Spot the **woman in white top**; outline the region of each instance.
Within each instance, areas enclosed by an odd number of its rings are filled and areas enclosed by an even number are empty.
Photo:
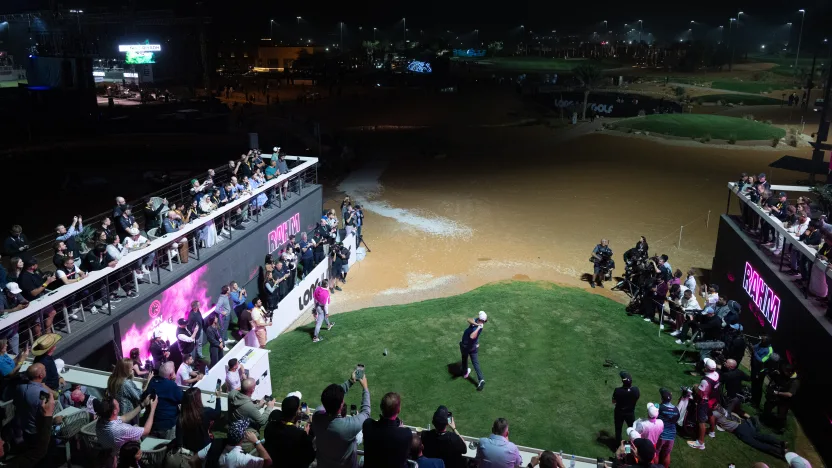
[[[219,240],[216,227],[213,220],[209,220],[199,230],[199,234],[198,234],[204,248],[209,248],[216,244]],[[217,206],[212,202],[210,196],[205,195],[200,198],[198,203],[200,216],[206,215],[217,209]]]
[[[687,273],[687,277],[683,284],[688,289],[695,292],[696,291],[696,287],[697,281],[696,283],[695,273],[693,269],[690,269]]]
[[[266,314],[261,299],[259,298],[254,300],[254,307],[251,312],[252,322],[254,326],[254,331],[260,348],[265,349],[267,341],[267,336],[266,325],[267,327]]]

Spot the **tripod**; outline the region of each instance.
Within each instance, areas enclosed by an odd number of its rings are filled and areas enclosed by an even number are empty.
[[[364,240],[363,236],[359,236],[359,244],[363,244],[365,247],[367,251],[371,253],[371,250],[367,244]]]

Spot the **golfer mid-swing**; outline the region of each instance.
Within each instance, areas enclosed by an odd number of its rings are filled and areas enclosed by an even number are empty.
[[[484,324],[487,322],[487,314],[481,310],[475,319],[467,318],[469,326],[463,334],[460,344],[460,350],[462,358],[461,370],[464,370],[464,378],[466,379],[470,376],[471,369],[467,367],[469,356],[470,358],[478,379],[477,391],[482,391],[485,383],[479,364],[478,357],[479,338],[481,337]]]

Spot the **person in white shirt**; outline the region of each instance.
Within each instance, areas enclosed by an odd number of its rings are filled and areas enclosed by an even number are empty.
[[[176,380],[177,385],[184,386],[191,386],[200,380],[203,376],[198,372],[193,370],[192,366],[194,359],[192,355],[184,355],[182,363],[177,371]]]
[[[706,298],[706,307],[714,307],[719,298],[719,288],[717,284],[712,284],[708,286],[707,295],[703,294]]]
[[[797,214],[796,221],[786,228],[787,232],[798,238],[808,229],[809,223],[809,217],[802,211]],[[784,237],[778,234],[774,248],[771,249],[773,254],[778,255],[781,253],[784,246]],[[790,210],[794,207],[790,206]]]
[[[676,337],[680,335],[685,321],[685,316],[688,311],[700,311],[701,307],[693,294],[693,290],[687,289],[683,293],[679,303],[679,308],[675,310],[675,322],[676,330],[669,335]]]
[[[142,249],[148,246],[149,242],[148,239],[141,235],[140,231],[136,228],[130,228],[128,231],[129,236],[124,241],[124,247],[130,252]],[[155,252],[151,252],[140,260],[141,270],[143,274],[149,275],[149,274],[155,260]]]
[[[251,312],[251,316],[255,334],[260,348],[264,350],[267,342],[267,333],[266,328],[268,325],[266,317],[266,313],[262,305],[262,301],[259,297],[254,300],[254,307]]]
[[[249,429],[249,420],[244,418],[229,424],[226,439],[215,439],[207,446],[197,453],[200,460],[217,459],[219,468],[266,468],[272,466],[272,460],[269,454],[260,441],[257,433]],[[241,446],[245,441],[254,445],[257,452],[257,456],[244,453]]]
[[[245,377],[245,371],[243,366],[235,357],[229,360],[227,365],[226,380],[227,391],[229,392],[233,390],[240,390],[242,381]]]
[[[63,267],[56,269],[56,280],[53,288],[57,285],[66,285],[75,283],[81,281],[86,278],[87,274],[79,269],[72,257],[66,256],[63,260]],[[89,309],[91,313],[97,314],[98,310],[93,301],[94,299],[87,293],[79,292],[79,293],[68,296],[66,303],[71,310],[70,318],[79,319],[77,312],[81,311],[84,302],[89,301]]]
[[[690,269],[687,273],[687,277],[683,284],[683,286],[692,291],[696,292],[696,286],[697,282],[696,281],[694,269]]]

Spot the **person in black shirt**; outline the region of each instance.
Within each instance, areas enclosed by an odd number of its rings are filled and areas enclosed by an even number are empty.
[[[129,235],[129,229],[138,227],[136,224],[134,216],[132,214],[132,209],[129,205],[125,205],[121,211],[121,215],[117,218],[116,225],[116,230],[121,238],[126,239]]]
[[[43,383],[53,391],[59,391],[60,378],[53,355],[57,344],[61,339],[60,335],[53,333],[48,333],[37,338],[33,344],[31,352],[34,357],[34,362],[42,364],[45,367],[46,373]]]
[[[210,429],[221,416],[221,400],[218,396],[219,390],[214,397],[216,401],[215,408],[205,408],[202,403],[202,393],[198,388],[193,387],[183,392],[180,413],[176,423],[176,440],[179,446],[187,449],[196,454],[211,443]]]
[[[400,396],[396,393],[386,393],[380,402],[381,416],[378,421],[370,419],[365,420],[362,427],[365,451],[364,468],[406,468],[408,465],[407,461],[413,435],[410,429],[403,427],[402,422],[398,417],[401,407]]]
[[[24,263],[24,269],[19,278],[18,283],[22,291],[22,295],[26,300],[31,301],[41,296],[49,285],[51,285],[56,279],[54,275],[46,277],[42,276],[38,269],[38,264],[36,259],[30,259]]]
[[[205,334],[204,332],[205,328],[204,319],[199,309],[199,301],[192,301],[191,306],[191,310],[189,313],[187,321],[187,327],[192,330],[197,329],[194,346],[194,358],[202,360],[203,358],[203,353],[202,348],[205,341]]]
[[[737,367],[737,362],[733,359],[727,359],[720,374],[719,380],[722,384],[724,395],[724,406],[730,414],[740,408],[742,401],[737,395],[742,391],[743,386],[742,382],[751,380],[749,376],[743,371]]]
[[[68,249],[64,241],[54,241],[53,248],[54,254],[52,259],[53,265],[57,268],[62,268],[64,264],[64,260],[68,257],[74,257],[74,253]]]
[[[478,379],[477,391],[483,391],[485,380],[480,368],[478,357],[479,338],[481,337],[483,328],[488,318],[486,312],[480,311],[476,319],[468,318],[468,326],[464,332],[459,344],[462,360],[460,369],[460,373],[464,379],[468,379],[471,369],[467,367],[468,358],[470,358]]]
[[[424,446],[423,455],[430,458],[438,458],[443,460],[446,468],[464,468],[468,466],[464,456],[467,452],[467,447],[465,442],[459,435],[456,429],[454,421],[446,406],[439,406],[433,416],[432,422],[435,429],[421,432],[422,442]],[[449,426],[452,431],[446,431]]]
[[[157,334],[154,332],[150,346],[150,351],[152,358],[154,372],[158,370],[161,364],[169,360],[170,354],[168,343],[162,339],[161,334]]]
[[[13,225],[10,231],[10,235],[3,241],[3,253],[7,256],[11,257],[16,256],[21,258],[25,261],[32,259],[32,255],[28,253],[29,247],[29,243],[27,237],[22,232],[22,227],[19,225]]]
[[[287,468],[307,468],[314,460],[316,455],[312,437],[309,433],[311,425],[307,423],[303,428],[297,426],[300,421],[309,418],[300,411],[300,399],[295,396],[289,396],[283,400],[280,411],[274,411],[270,414],[269,421],[264,430],[264,447],[270,455],[276,466]]]
[[[784,364],[781,370],[771,373],[770,378],[773,384],[770,385],[766,394],[766,399],[761,417],[768,417],[772,411],[776,408],[775,423],[773,427],[777,433],[782,434],[785,430],[788,411],[791,403],[800,386],[797,373],[791,364]]]
[[[145,231],[148,232],[152,229],[160,227],[162,222],[160,216],[161,212],[168,206],[168,202],[166,198],[159,205],[158,207],[154,208],[152,200],[148,200],[147,204],[145,205],[143,214],[144,214]]]
[[[615,389],[612,395],[612,402],[615,406],[614,413],[615,434],[616,440],[622,440],[622,424],[626,424],[626,427],[631,427],[635,420],[635,408],[640,396],[639,388],[632,386],[632,377],[627,371],[621,371],[620,375],[622,382],[622,386]]]
[[[315,229],[313,236],[314,247],[313,248],[313,255],[314,265],[316,265],[325,259],[325,246],[327,242],[329,231],[328,227],[324,225],[324,221],[322,221],[320,225]]]

